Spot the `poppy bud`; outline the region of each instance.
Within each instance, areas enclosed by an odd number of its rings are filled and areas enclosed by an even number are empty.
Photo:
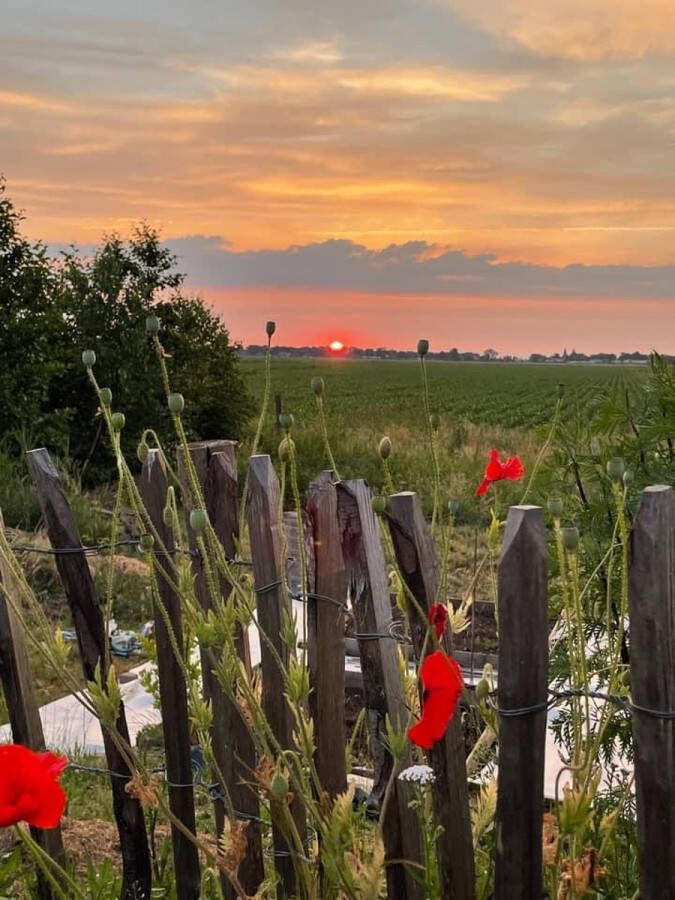
[[[558,497],[549,497],[547,501],[547,508],[549,513],[554,519],[558,519],[562,518],[564,512],[564,508],[562,499]]]
[[[634,474],[632,470],[626,469],[623,474],[623,483],[627,486],[633,483],[634,479]]]
[[[140,462],[144,462],[148,458],[149,454],[149,445],[143,440],[137,445],[137,457]]]
[[[267,321],[266,326],[266,335],[270,338],[274,335],[276,328],[276,323],[273,321]]]
[[[189,520],[190,528],[196,533],[201,533],[205,528],[208,522],[208,517],[206,510],[197,508],[190,511]]]
[[[456,499],[450,499],[447,504],[448,512],[451,516],[456,516],[459,511],[460,507],[460,501]]]
[[[371,507],[374,512],[378,515],[384,515],[386,512],[388,504],[387,498],[384,496],[376,496],[371,499]]]
[[[289,790],[289,785],[287,779],[278,772],[273,778],[270,787],[270,793],[277,801],[282,802],[286,800]]]
[[[562,399],[565,393],[565,384],[563,383],[558,383],[557,388],[557,395],[559,399]]]
[[[279,459],[283,462],[287,462],[290,460],[291,452],[291,439],[288,437],[284,437],[280,443],[278,449],[278,453]]]
[[[417,346],[417,351],[419,356],[422,357],[426,356],[429,350],[429,341],[425,339],[419,339]]]
[[[572,527],[566,527],[561,529],[561,534],[563,545],[567,551],[573,552],[577,550],[579,542],[579,532],[576,527],[570,526]]]
[[[168,407],[171,413],[175,415],[180,415],[184,409],[185,403],[183,395],[179,393],[172,393],[168,395]]]
[[[121,412],[116,412],[111,414],[111,423],[114,430],[119,432],[124,428],[125,424],[125,415]]]
[[[94,366],[96,362],[96,355],[94,350],[89,349],[82,352],[82,363],[86,368],[90,368]]]
[[[440,426],[441,422],[440,417],[437,413],[432,413],[430,416],[430,424],[433,430],[438,430]]]
[[[146,318],[146,333],[152,336],[157,335],[160,329],[160,320],[156,315],[152,314]]]
[[[629,688],[631,683],[630,670],[627,666],[622,672],[620,677],[621,683],[624,687]]]
[[[168,504],[163,508],[162,518],[164,525],[169,528],[173,526],[173,514],[171,506]]]
[[[154,543],[154,536],[151,534],[142,534],[139,543],[140,547],[143,552],[149,552],[153,549]]]
[[[108,407],[111,405],[112,399],[112,392],[110,388],[105,387],[100,389],[99,397],[102,405]]]
[[[478,681],[476,685],[475,690],[476,697],[480,700],[485,699],[489,695],[490,691],[490,686],[488,680],[484,677]]]
[[[294,418],[292,414],[288,413],[281,413],[278,420],[281,427],[288,433],[294,424]]]
[[[608,460],[606,467],[607,474],[612,481],[621,481],[625,471],[625,463],[622,458],[616,457]]]
[[[383,436],[378,445],[378,451],[380,456],[384,461],[390,457],[392,450],[392,444],[390,438],[387,436]]]
[[[311,379],[311,389],[317,397],[321,396],[324,390],[324,382],[323,378],[317,376]]]

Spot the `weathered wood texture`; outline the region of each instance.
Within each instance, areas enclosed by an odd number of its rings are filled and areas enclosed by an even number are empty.
[[[503,542],[498,575],[498,605],[501,648],[498,689],[499,710],[518,710],[547,702],[548,688],[547,556],[542,508],[531,506],[513,506],[509,511]],[[542,896],[542,830],[545,745],[547,715],[545,708],[537,712],[500,717],[499,736],[497,822],[497,850],[494,900],[531,900]]]
[[[105,666],[107,638],[100,600],[84,552],[55,555],[57,569],[67,597],[76,632],[80,657],[85,679],[92,682],[98,665]],[[136,900],[137,896],[149,897],[151,889],[151,863],[144,817],[141,804],[125,791],[127,781],[122,777],[111,776],[114,815],[119,833],[123,867],[122,900]],[[53,549],[82,547],[79,531],[56,470],[46,449],[41,448],[27,452],[26,457],[28,468],[35,487],[50,541]],[[102,728],[107,765],[110,771],[119,775],[132,777],[124,757],[107,730]],[[115,728],[125,743],[130,742],[124,707],[122,703]]]
[[[187,830],[194,834],[196,830],[190,736],[185,675],[174,649],[174,643],[180,655],[184,655],[181,600],[161,570],[171,574],[174,548],[174,539],[171,529],[164,523],[163,512],[166,504],[168,485],[166,470],[159,451],[153,449],[144,463],[139,481],[139,489],[148,513],[166,552],[156,545],[154,551],[157,570],[157,597],[153,601],[155,635],[166,769],[170,810]],[[196,900],[200,895],[200,868],[196,845],[173,823],[172,840],[177,895],[180,900]]]
[[[13,742],[27,747],[36,752],[44,752],[46,747],[22,625],[14,610],[13,602],[20,609],[21,603],[14,577],[8,565],[0,557],[0,679],[9,716]],[[44,852],[57,862],[63,863],[65,858],[60,827],[48,830],[31,827],[31,834]],[[42,872],[37,869],[39,900],[54,900],[57,896]],[[3,527],[2,514],[0,510],[0,528]]]
[[[437,820],[443,829],[437,847],[442,896],[448,900],[471,900],[474,896],[474,861],[464,743],[460,719],[457,714],[451,721],[443,740],[435,744],[428,753],[429,762],[437,777],[432,795]],[[403,491],[390,497],[389,526],[399,568],[409,589],[425,613],[437,599],[440,580],[440,566],[433,538],[425,521],[417,494]],[[414,648],[417,658],[421,661],[427,630],[427,617],[422,618],[410,602],[408,606]],[[452,653],[452,643],[450,631],[446,629],[441,643],[446,653]]]
[[[311,683],[310,706],[315,728],[316,744],[315,762],[322,786],[332,798],[345,791],[347,786],[345,754],[340,749],[346,746],[345,721],[345,611],[347,600],[347,573],[342,552],[337,513],[337,494],[331,472],[324,472],[310,484],[307,506],[312,525],[315,563],[314,596],[310,596],[307,607],[309,644],[308,653]]]
[[[284,610],[291,614],[290,599],[282,584],[283,544],[279,526],[281,501],[279,481],[268,454],[256,454],[251,457],[249,465],[249,498],[248,521],[255,587],[257,594],[258,623],[286,668],[289,661],[289,651],[282,639],[282,625]],[[277,662],[266,641],[261,639],[262,704],[265,715],[276,738],[282,748],[293,748],[293,721],[284,695],[285,680]],[[275,865],[280,876],[279,897],[292,896],[296,889],[292,860],[288,856],[280,855],[275,858]],[[306,841],[305,811],[297,798],[290,807],[302,839]],[[282,834],[274,827],[273,836],[275,852],[282,854],[290,851]]]
[[[664,712],[675,710],[675,496],[671,487],[653,486],[645,489],[632,534],[629,584],[631,689],[633,704],[647,709]],[[640,882],[640,897],[646,900],[675,896],[675,718],[662,718],[634,709],[632,715],[634,743]]]
[[[212,741],[213,753],[235,811],[247,821],[247,850],[238,870],[238,878],[248,894],[255,894],[264,878],[264,869],[259,803],[255,793],[249,786],[256,763],[255,745],[238,708],[225,693],[214,671],[214,664],[218,662],[216,648],[201,648],[201,655],[204,695],[211,701],[213,714]],[[203,494],[209,519],[228,560],[234,560],[238,533],[238,504],[236,442],[221,440],[190,444],[190,453]],[[196,591],[200,603],[206,611],[213,608],[200,557],[196,555],[192,557]],[[250,674],[250,654],[248,634],[241,626],[237,626],[237,654]],[[224,832],[225,808],[222,799],[216,799],[214,805],[217,833]],[[220,596],[217,603],[227,603],[233,587],[223,576],[219,580]],[[230,882],[224,874],[221,878],[221,887],[227,900],[235,896]],[[194,536],[190,531],[191,547],[196,548]]]
[[[364,480],[343,481],[337,484],[338,512],[343,554],[348,571],[350,596],[357,635],[363,635],[359,640],[359,646],[364,688],[365,705],[380,722],[382,733],[384,720],[388,715],[396,731],[404,731],[409,723],[395,640],[390,636],[392,613],[386,565],[378,523],[371,507],[371,491]],[[390,860],[404,860],[420,864],[423,858],[420,831],[415,815],[408,805],[410,799],[403,784],[394,780],[392,796],[385,810],[385,820],[381,825],[386,857]],[[386,867],[389,897],[423,899],[423,890],[402,864],[393,864]],[[394,766],[391,756],[386,751],[384,771],[387,780]],[[372,638],[365,635],[383,635]]]

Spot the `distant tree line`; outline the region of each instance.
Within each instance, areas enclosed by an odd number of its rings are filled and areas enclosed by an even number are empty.
[[[237,363],[236,350],[221,319],[199,298],[182,293],[184,276],[176,270],[176,257],[161,244],[158,233],[145,225],[138,226],[128,241],[111,234],[86,257],[73,247],[54,260],[42,243],[29,242],[21,232],[22,217],[7,195],[5,181],[0,179],[0,440],[4,447],[43,443],[67,455],[84,467],[88,482],[108,478],[114,467],[95,395],[80,359],[84,348],[96,351],[95,372],[100,385],[111,388],[114,409],[124,412],[123,448],[132,455],[144,427],[152,427],[167,441],[173,432],[155,354],[144,326],[150,312],[160,317],[162,342],[168,355],[173,389],[186,395],[185,421],[190,438],[240,437],[253,408]]]

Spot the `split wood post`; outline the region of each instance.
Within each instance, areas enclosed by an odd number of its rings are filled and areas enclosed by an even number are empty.
[[[248,521],[255,587],[257,598],[257,618],[261,628],[286,668],[289,662],[289,650],[281,638],[284,609],[291,613],[291,602],[283,584],[282,538],[279,528],[281,499],[279,482],[269,454],[256,454],[251,457],[249,465],[249,498]],[[285,696],[285,678],[266,640],[261,637],[262,705],[265,716],[278,743],[284,749],[293,748],[293,722]],[[296,892],[296,882],[292,859],[288,856],[289,848],[282,834],[274,827],[273,835],[276,868],[281,878],[278,897],[291,896]],[[291,803],[291,811],[302,840],[306,841],[305,810],[297,798]]]
[[[391,634],[392,614],[386,564],[378,523],[371,507],[372,493],[364,479],[339,482],[337,488],[339,521],[343,554],[349,575],[349,590],[359,646],[366,708],[376,711],[384,733],[384,720],[387,715],[397,733],[405,731],[409,718],[400,671],[396,642]],[[409,797],[403,784],[390,778],[394,767],[392,756],[386,750],[384,770],[389,785],[390,796],[384,805],[384,820],[381,825],[386,857],[390,860],[404,860],[419,865],[424,864],[419,825],[414,811],[409,808]],[[402,864],[387,865],[387,884],[389,897],[423,900],[423,888]],[[410,756],[402,765],[410,765],[413,760]]]
[[[14,610],[10,596],[14,596],[18,607],[21,603],[11,570],[0,557],[0,678],[8,711],[13,742],[27,747],[36,752],[44,752],[46,748],[42,726],[35,694],[34,683],[27,652],[23,627]],[[41,829],[31,826],[30,830],[34,839],[45,853],[61,865],[65,860],[64,850],[60,826],[53,829]],[[41,900],[56,900],[57,896],[40,868],[36,866],[38,895]],[[0,531],[5,527],[0,510]]]
[[[307,505],[313,529],[315,567],[314,588],[308,599],[308,654],[311,683],[310,708],[314,723],[316,742],[315,763],[322,787],[333,798],[345,791],[347,786],[345,754],[340,749],[346,746],[345,723],[345,614],[347,599],[347,573],[342,552],[337,513],[337,495],[332,472],[326,470],[310,484]]]
[[[131,797],[125,789],[132,774],[124,757],[107,728],[101,727],[107,764],[110,771],[114,813],[119,833],[123,867],[122,900],[137,900],[138,896],[150,897],[152,878],[151,863],[143,811],[139,801]],[[81,663],[86,681],[94,681],[97,667],[105,665],[107,641],[103,611],[84,552],[56,553],[56,566],[67,597],[76,632]],[[79,531],[58,474],[46,449],[41,448],[26,452],[27,465],[35,487],[51,545],[56,550],[82,546]],[[129,744],[129,734],[123,702],[114,728],[124,743]]]
[[[144,504],[163,547],[155,545],[153,552],[153,564],[155,568],[157,595],[153,597],[154,627],[169,803],[172,813],[190,833],[196,833],[189,719],[188,714],[186,676],[176,652],[184,658],[181,599],[163,573],[171,574],[175,546],[172,530],[165,524],[163,515],[167,498],[168,483],[165,465],[158,450],[152,448],[143,465],[139,483],[139,488]],[[201,878],[197,847],[173,822],[171,828],[176,889],[178,900],[195,900],[200,896]]]
[[[498,573],[498,604],[500,639],[498,698],[500,715],[499,728],[497,822],[497,849],[494,900],[533,900],[542,896],[542,835],[545,747],[547,722],[548,668],[547,557],[543,510],[535,506],[512,506],[509,511],[503,542]]]
[[[227,696],[214,670],[214,665],[219,661],[211,648],[201,648],[201,659],[204,697],[211,702],[213,715],[212,746],[214,757],[235,811],[248,823],[246,832],[247,842],[246,854],[238,869],[238,879],[248,894],[255,894],[264,878],[264,868],[259,803],[256,793],[248,787],[257,763],[253,740],[236,704]],[[227,439],[190,443],[189,450],[203,495],[209,520],[228,560],[234,560],[238,533],[238,503],[236,442]],[[200,556],[192,555],[197,597],[205,612],[213,608]],[[239,657],[250,676],[250,654],[248,634],[238,623],[235,639]],[[225,809],[222,799],[215,799],[214,806],[217,834],[223,834]],[[222,600],[226,604],[233,588],[224,576],[218,581]],[[231,883],[223,873],[221,877],[221,887],[226,900],[235,896]],[[196,548],[193,532],[189,529],[191,547]]]
[[[657,485],[645,488],[632,535],[632,549],[629,580],[630,634],[630,661],[637,811],[640,893],[643,900],[656,900],[675,896],[675,498],[672,487]]]
[[[457,714],[452,718],[443,740],[436,743],[428,753],[429,762],[434,771],[436,778],[432,794],[436,818],[443,830],[437,845],[442,897],[446,900],[471,900],[474,896],[474,860],[464,742],[460,718]],[[388,522],[399,568],[411,593],[425,612],[439,599],[440,567],[435,545],[429,527],[425,521],[417,493],[401,492],[390,497]],[[422,618],[412,603],[408,602],[410,626],[414,649],[420,663],[427,633],[427,618]],[[446,654],[452,652],[452,637],[447,627],[441,642]]]

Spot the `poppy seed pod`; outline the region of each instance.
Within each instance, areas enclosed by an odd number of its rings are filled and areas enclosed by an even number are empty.
[[[281,413],[278,420],[281,427],[288,433],[294,424],[294,418],[292,414],[288,413]]]
[[[459,500],[455,499],[449,499],[447,505],[448,512],[451,516],[455,516],[458,513],[460,506]]]
[[[137,445],[137,457],[140,462],[144,462],[148,458],[149,454],[149,445],[143,440]]]
[[[146,318],[146,333],[153,336],[158,334],[160,329],[160,320],[156,315],[152,314]]]
[[[116,412],[111,414],[111,423],[115,431],[120,431],[124,429],[125,423],[125,415],[121,412]]]
[[[606,466],[606,472],[612,481],[621,481],[625,471],[625,463],[623,459],[618,457],[608,459]]]
[[[140,538],[139,544],[142,551],[145,552],[149,552],[153,549],[154,543],[154,536],[151,534],[143,534]]]
[[[562,499],[558,497],[549,497],[547,501],[547,508],[549,513],[554,519],[558,519],[562,518],[564,511],[564,507]]]
[[[432,428],[435,432],[439,429],[441,422],[440,416],[436,413],[432,413],[429,420]]]
[[[386,513],[388,502],[386,497],[382,496],[376,496],[371,499],[371,507],[374,512],[378,515],[383,515]]]
[[[281,774],[277,773],[273,778],[270,787],[270,792],[273,798],[278,801],[281,802],[285,801],[288,796],[289,786],[287,779]]]
[[[82,351],[82,362],[85,367],[90,368],[94,366],[96,362],[96,355],[94,350],[89,349]]]
[[[563,545],[567,551],[573,552],[577,550],[579,542],[579,532],[577,528],[573,526],[561,528],[561,534]]]
[[[317,376],[311,379],[311,388],[314,394],[318,397],[322,395],[324,390],[324,382],[323,378]]]
[[[378,451],[380,456],[384,461],[390,457],[392,450],[392,444],[390,438],[387,436],[383,436],[378,445]]]
[[[429,350],[429,341],[425,339],[419,339],[417,346],[417,351],[419,356],[422,357],[426,356]]]
[[[171,413],[175,415],[179,415],[184,411],[185,403],[183,395],[179,393],[172,393],[168,395],[168,407]]]
[[[270,338],[274,335],[276,328],[276,323],[273,321],[267,321],[266,326],[266,335]]]
[[[197,508],[190,511],[189,520],[190,528],[196,533],[201,533],[205,528],[208,522],[208,517],[206,510]]]
[[[111,405],[112,399],[112,392],[110,388],[105,387],[100,390],[99,397],[102,405],[108,407]]]

